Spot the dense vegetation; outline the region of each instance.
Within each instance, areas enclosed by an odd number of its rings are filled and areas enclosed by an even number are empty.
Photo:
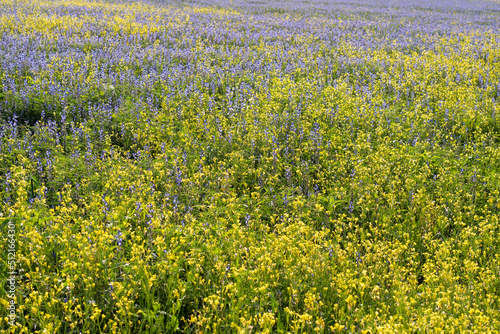
[[[0,331],[7,333],[130,333],[218,332],[367,333],[496,332],[500,330],[500,137],[500,5],[486,1],[350,2],[234,2],[230,4],[67,0],[0,0],[0,225],[3,237],[14,223],[16,234],[16,325],[8,324],[9,284],[0,287]],[[0,277],[9,278],[7,241],[0,243]]]

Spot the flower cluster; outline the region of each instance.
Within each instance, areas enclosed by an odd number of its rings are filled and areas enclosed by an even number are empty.
[[[16,282],[17,319],[9,328],[7,295],[0,289],[0,331],[7,333],[252,333],[295,333],[496,332],[500,327],[500,121],[500,5],[492,1],[287,1],[193,1],[187,3],[164,1],[0,0],[0,227],[4,220],[16,223],[17,267],[21,269]],[[0,275],[7,277],[7,243],[0,244]]]

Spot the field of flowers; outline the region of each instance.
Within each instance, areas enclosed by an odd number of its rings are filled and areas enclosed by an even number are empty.
[[[500,6],[499,1],[373,1],[202,1],[0,0],[0,278],[0,333],[22,333],[484,333],[500,331]]]

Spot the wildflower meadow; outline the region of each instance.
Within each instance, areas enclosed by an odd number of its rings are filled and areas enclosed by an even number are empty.
[[[169,1],[165,0],[0,0],[0,279],[0,333],[499,333],[500,325],[500,2],[495,0],[352,0]]]

